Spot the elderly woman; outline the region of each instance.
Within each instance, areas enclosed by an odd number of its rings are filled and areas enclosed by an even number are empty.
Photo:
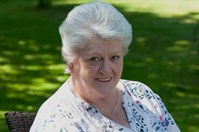
[[[169,113],[158,95],[154,94],[151,89],[142,83],[135,81],[122,80],[121,77],[123,65],[123,58],[127,52],[132,39],[132,30],[131,26],[120,12],[111,5],[107,3],[98,1],[90,2],[76,7],[72,10],[59,28],[62,40],[62,54],[64,59],[67,63],[67,70],[70,75],[69,79],[59,88],[57,92],[48,99],[41,107],[38,112],[30,131],[33,132],[103,132],[116,132],[120,131],[127,132],[178,132],[180,131],[171,115]]]

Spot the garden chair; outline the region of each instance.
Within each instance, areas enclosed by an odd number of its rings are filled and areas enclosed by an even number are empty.
[[[29,132],[31,126],[35,118],[36,114],[36,113],[20,112],[6,112],[5,115],[6,122],[8,126],[10,132]]]

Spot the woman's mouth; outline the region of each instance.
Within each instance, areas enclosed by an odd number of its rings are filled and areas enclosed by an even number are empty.
[[[103,82],[107,82],[111,81],[112,77],[108,77],[110,78],[96,78],[98,81]]]

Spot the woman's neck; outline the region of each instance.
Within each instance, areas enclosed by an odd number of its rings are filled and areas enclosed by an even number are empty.
[[[98,108],[98,109],[102,114],[106,116],[107,114],[107,116],[116,112],[119,106],[121,101],[120,100],[120,94],[118,89],[116,88],[115,88],[112,94],[106,99],[100,100],[100,102],[94,103],[90,105],[92,105],[97,108]]]
[[[76,86],[75,82],[71,79],[69,83],[71,90],[72,91],[74,95],[88,103],[99,110],[103,115],[107,115],[111,113],[114,113],[117,109],[120,104],[119,105],[121,99],[120,97],[121,93],[119,89],[116,86],[110,94],[105,96],[100,94],[101,93],[96,93],[90,94],[92,93],[86,93],[86,91],[82,91],[82,89]]]
[[[70,83],[71,90],[75,96],[76,95],[79,98],[83,100],[99,110],[101,114],[113,121],[125,127],[130,128],[129,124],[128,123],[128,119],[125,111],[123,107],[122,106],[122,96],[121,91],[120,89],[116,87],[110,95],[110,96],[103,97],[99,97],[95,95],[90,94],[87,96],[86,94],[82,94],[82,93],[78,88],[77,89],[73,83]]]

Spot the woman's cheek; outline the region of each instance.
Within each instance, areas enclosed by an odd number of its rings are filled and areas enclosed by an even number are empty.
[[[91,75],[89,76],[96,74],[98,71],[98,65],[91,65],[93,66],[89,66],[85,69],[88,69],[86,70],[88,75]]]

